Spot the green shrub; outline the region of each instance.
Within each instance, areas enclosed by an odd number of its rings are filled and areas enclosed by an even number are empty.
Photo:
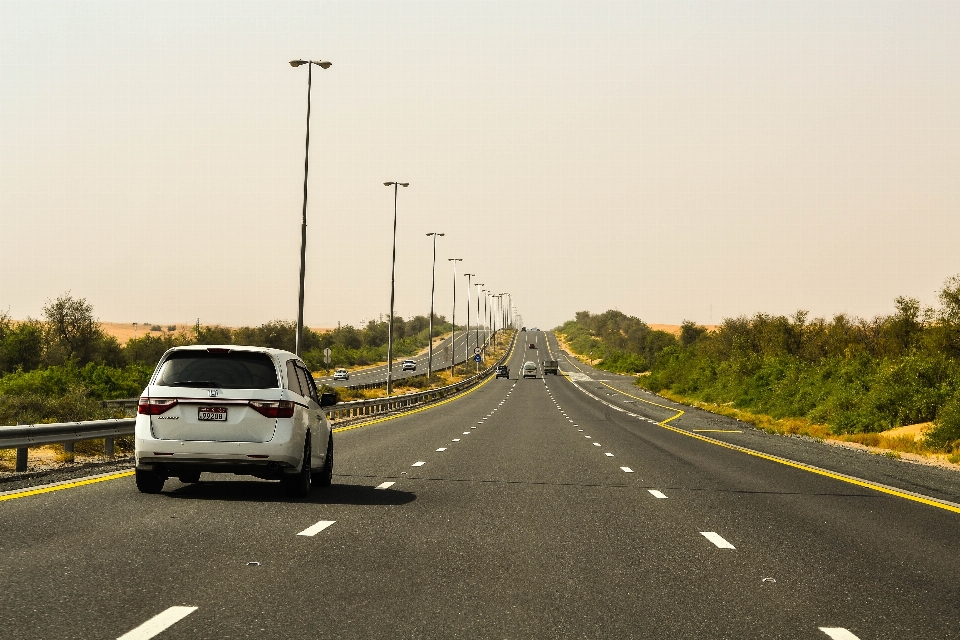
[[[928,445],[937,449],[960,453],[960,392],[956,392],[943,406],[938,413],[932,429],[927,432],[926,439]]]

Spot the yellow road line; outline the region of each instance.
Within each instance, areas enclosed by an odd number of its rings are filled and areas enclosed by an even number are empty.
[[[742,430],[733,430],[711,429],[691,429],[692,432],[700,433],[707,432],[730,433],[742,433]]]
[[[403,417],[438,407],[463,397],[468,394],[474,392],[494,378],[493,375],[471,389],[447,399],[441,401],[428,404],[402,413],[381,417],[357,424],[333,429],[333,433],[338,433],[364,427]],[[509,361],[513,354],[516,347],[517,341],[515,340],[505,361]]]
[[[134,475],[134,470],[122,472],[54,485],[30,489],[4,495],[0,495],[0,502],[10,500],[68,489],[126,477]],[[333,432],[341,432],[371,425],[406,416],[440,406],[462,397],[477,390],[494,378],[492,376],[470,389],[450,398],[399,414],[394,414],[355,425],[333,429]],[[513,353],[516,341],[508,354],[508,359]]]
[[[918,494],[913,493],[854,477],[757,451],[746,447],[728,443],[671,426],[667,423],[680,417],[684,411],[663,405],[629,394],[602,381],[596,381],[622,394],[651,405],[679,412],[672,417],[656,424],[661,427],[682,435],[700,440],[708,443],[794,468],[876,491],[960,514],[960,506],[946,501],[942,501]],[[567,358],[567,360],[583,373],[581,368]]]
[[[10,500],[83,486],[130,476],[134,475],[134,471],[130,470],[81,480],[48,486],[30,489],[25,489],[19,492],[0,495],[0,502]]]

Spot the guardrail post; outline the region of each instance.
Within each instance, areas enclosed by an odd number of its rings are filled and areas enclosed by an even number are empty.
[[[67,463],[68,462],[74,462],[74,442],[68,442],[63,444],[63,448]]]
[[[114,457],[115,453],[115,443],[113,437],[105,437],[104,440],[104,452],[106,457]]]
[[[16,461],[15,472],[26,472],[28,467],[28,448],[26,447],[16,448]]]

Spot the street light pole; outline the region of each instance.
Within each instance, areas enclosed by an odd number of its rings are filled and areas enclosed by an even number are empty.
[[[430,232],[425,235],[433,237],[433,258],[432,269],[431,292],[431,300],[429,324],[429,345],[428,368],[428,381],[432,374],[433,338],[434,297],[435,293],[435,276],[436,254],[436,240],[437,236],[444,236],[444,233]]]
[[[483,283],[474,283],[478,287],[477,308],[477,325],[475,330],[476,332],[476,346],[479,347],[480,346],[479,335],[479,326],[481,321],[480,308],[480,294],[482,290]]]
[[[448,261],[452,262],[453,268],[453,303],[451,325],[452,323],[451,347],[450,351],[451,355],[451,383],[455,372],[455,349],[456,327],[455,321],[456,299],[456,263],[463,260],[460,258],[448,258]]]
[[[397,210],[398,188],[401,186],[408,187],[410,183],[392,182],[384,182],[384,186],[395,186],[395,199],[393,233],[393,242],[391,284],[390,311],[388,333],[388,362],[386,388],[386,396],[390,396],[392,388],[393,343],[394,313],[395,291],[396,236],[397,222]]]
[[[326,70],[333,64],[326,61],[316,61],[294,60],[289,63],[292,67],[298,67],[304,64],[308,65],[308,86],[304,175],[301,240],[298,309],[298,315],[295,345],[296,356],[301,357],[303,322],[305,266],[305,256],[307,232],[306,214],[307,210],[308,182],[308,173],[310,126],[312,75],[312,66],[317,65]]]
[[[464,273],[464,276],[468,278],[468,286],[467,290],[468,294],[467,309],[467,317],[465,347],[465,367],[469,360],[469,339],[470,317],[471,295],[471,278],[477,274]]]

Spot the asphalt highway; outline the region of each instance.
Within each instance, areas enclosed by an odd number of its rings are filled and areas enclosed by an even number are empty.
[[[387,365],[379,366],[350,371],[350,379],[346,381],[334,381],[333,375],[316,377],[317,382],[334,387],[341,387],[359,384],[373,383],[385,381],[387,374]],[[473,357],[474,349],[478,343],[482,347],[486,339],[485,329],[481,328],[478,332],[472,328],[467,336],[463,330],[459,330],[456,336],[455,360],[458,365]],[[396,359],[392,374],[393,380],[399,380],[403,378],[426,374],[428,367],[429,352],[427,351],[411,358],[416,361],[417,367],[415,371],[403,371],[400,364],[405,358]],[[450,366],[450,347],[451,339],[449,337],[434,345],[433,354],[433,367],[435,371]]]
[[[303,500],[286,500],[276,483],[210,473],[191,486],[170,479],[161,495],[139,494],[130,475],[34,495],[0,494],[0,569],[7,582],[0,596],[0,626],[5,637],[30,638],[546,638],[827,638],[842,639],[960,638],[960,509],[949,506],[952,487],[919,489],[937,478],[889,470],[884,485],[912,478],[900,493],[857,475],[870,469],[830,458],[828,471],[802,459],[788,465],[793,440],[808,457],[817,443],[757,434],[700,431],[700,425],[718,425],[711,416],[674,407],[618,378],[559,357],[564,375],[515,380],[523,361],[540,362],[559,351],[546,334],[522,333],[510,361],[512,380],[493,379],[455,399],[388,420],[336,432],[334,485]],[[764,441],[779,452],[762,458]]]

